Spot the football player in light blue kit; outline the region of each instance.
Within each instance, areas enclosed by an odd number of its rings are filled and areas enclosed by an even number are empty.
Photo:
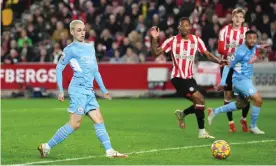
[[[253,84],[251,79],[253,75],[253,63],[256,59],[255,54],[257,46],[256,44],[257,40],[257,33],[251,30],[246,32],[246,39],[245,43],[238,47],[234,54],[231,58],[231,62],[230,67],[234,69],[233,79],[232,79],[234,91],[235,95],[237,95],[237,102],[232,102],[228,104],[214,109],[210,108],[208,110],[208,122],[210,126],[213,119],[216,115],[220,113],[233,111],[241,109],[245,107],[248,103],[249,99],[253,101],[251,118],[250,131],[255,134],[266,134],[257,127],[257,120],[259,116],[262,103],[262,98],[260,94],[256,89]],[[229,67],[223,71],[223,76],[221,86],[225,86],[226,77],[229,71]]]
[[[56,75],[59,93],[58,100],[64,101],[64,96],[62,82],[62,72],[68,63],[69,63],[74,72],[74,74],[69,86],[68,91],[70,99],[70,105],[68,109],[70,116],[69,122],[67,123],[59,129],[57,131],[53,137],[46,143],[39,145],[38,149],[40,153],[41,157],[46,157],[50,153],[50,149],[67,138],[71,134],[80,127],[81,122],[83,115],[87,115],[94,123],[96,135],[105,148],[107,157],[122,157],[120,158],[129,157],[125,154],[122,154],[114,150],[111,145],[110,139],[107,132],[105,128],[104,122],[93,89],[93,80],[95,79],[101,90],[104,94],[104,98],[111,99],[111,97],[104,85],[100,74],[98,68],[97,61],[95,55],[95,50],[93,44],[84,43],[85,35],[85,26],[83,22],[79,20],[75,20],[70,23],[70,32],[74,39],[73,43],[72,43],[65,48],[63,55],[59,61],[56,68]]]

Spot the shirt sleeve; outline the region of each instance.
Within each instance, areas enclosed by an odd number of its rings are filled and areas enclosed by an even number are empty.
[[[201,53],[205,52],[207,49],[204,43],[201,38],[198,37],[198,51]]]
[[[64,49],[64,52],[63,50],[62,55],[56,67],[56,77],[58,89],[60,93],[63,92],[63,82],[62,84],[63,80],[62,73],[67,64],[69,63],[72,57],[71,52],[70,54],[70,50],[66,49]]]
[[[220,85],[225,86],[226,86],[226,80],[230,69],[229,66],[224,66],[221,80]]]
[[[225,28],[224,28],[219,32],[218,45],[218,53],[222,55],[226,55],[226,51],[224,50],[225,44],[225,38],[224,40],[225,32]]]
[[[172,37],[170,38],[165,40],[161,46],[161,47],[164,51],[164,52],[168,53],[167,52],[171,51],[172,47],[172,45],[174,37]]]
[[[108,91],[105,87],[100,73],[97,67],[97,70],[95,72],[94,77],[102,92],[104,94],[108,93]]]
[[[220,41],[224,41],[225,36],[224,38],[225,35],[225,31],[226,32],[225,28],[222,28],[219,32],[218,40]]]

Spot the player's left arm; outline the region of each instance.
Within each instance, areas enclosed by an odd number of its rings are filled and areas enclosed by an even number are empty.
[[[206,56],[209,60],[218,64],[223,65],[227,64],[227,61],[224,61],[215,56],[207,50],[203,52],[201,52],[201,53]]]
[[[203,41],[198,37],[197,36],[198,42],[198,48],[199,52],[206,56],[210,61],[217,63],[221,65],[225,62],[223,61],[217,57],[213,55],[213,54],[208,51]]]
[[[103,82],[101,75],[97,67],[97,70],[95,72],[94,77],[101,90],[104,95],[104,98],[111,99],[111,97]]]
[[[221,80],[220,85],[222,86],[226,86],[226,81],[228,74],[230,70],[230,68],[234,68],[236,64],[240,61],[242,56],[241,55],[239,51],[236,51],[230,58],[230,66],[225,65],[223,69],[222,77]]]
[[[256,45],[256,48],[259,49],[266,49],[272,45],[265,43],[267,44],[260,44]]]
[[[255,45],[255,49],[254,47],[255,51],[254,49],[255,54],[254,55],[249,62],[249,64],[254,64],[252,63],[263,61],[262,58],[263,60],[263,56],[259,54],[259,50],[262,49],[260,50],[265,50],[272,45],[268,44],[264,44],[258,45],[259,44]]]

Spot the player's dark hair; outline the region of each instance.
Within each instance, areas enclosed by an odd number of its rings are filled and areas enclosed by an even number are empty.
[[[257,32],[256,32],[252,30],[248,30],[245,35],[246,37],[251,34],[256,34],[258,36]]]
[[[184,20],[189,22],[190,25],[191,23],[191,22],[189,18],[187,17],[183,17],[179,19],[179,24],[181,21],[185,21]]]

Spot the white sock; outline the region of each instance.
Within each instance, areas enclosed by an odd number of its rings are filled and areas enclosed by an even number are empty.
[[[47,144],[49,143],[45,143],[47,149],[51,149],[49,145]]]
[[[199,134],[201,135],[206,133],[206,130],[204,129],[199,129]]]
[[[241,117],[241,120],[245,120],[246,122],[246,118]]]
[[[232,121],[229,121],[229,125],[230,124],[234,123],[233,119]]]
[[[111,149],[106,150],[106,153],[110,153],[114,151],[115,150],[111,148]]]

